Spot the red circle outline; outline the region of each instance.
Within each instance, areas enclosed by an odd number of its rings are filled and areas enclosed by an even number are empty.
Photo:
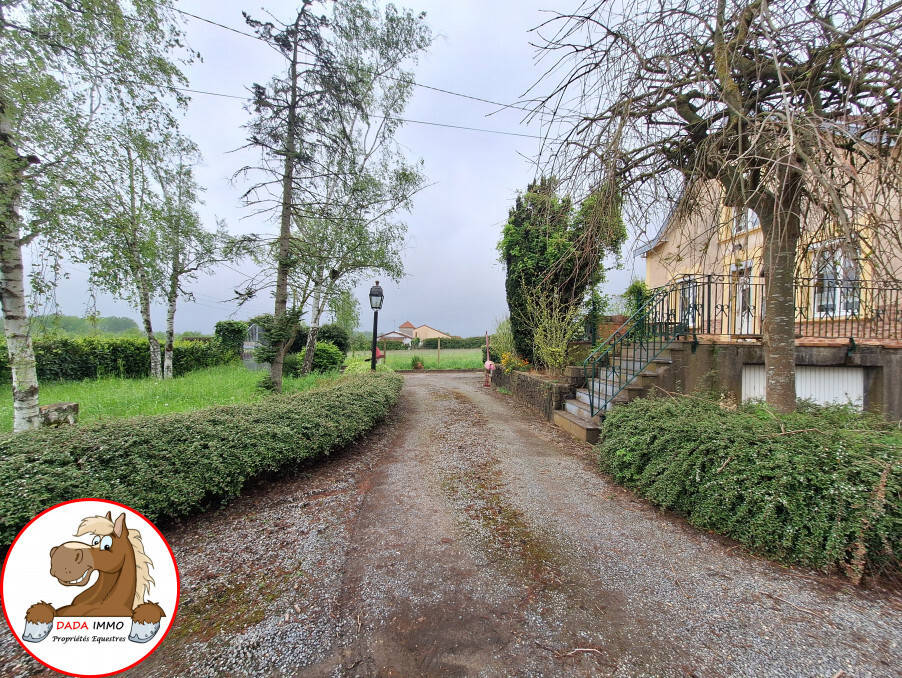
[[[168,542],[156,525],[140,512],[127,505],[115,501],[99,498],[82,498],[65,501],[51,506],[37,514],[20,530],[11,544],[5,558],[0,576],[0,595],[2,595],[7,563],[18,540],[35,521],[45,514],[57,508],[70,504],[85,502],[96,502],[108,504],[126,509],[137,515],[150,525],[164,543],[170,555],[175,570],[177,589],[174,609],[172,614],[172,618],[165,631],[155,645],[142,657],[128,666],[111,672],[99,674],[72,673],[52,666],[35,655],[22,641],[16,633],[7,612],[5,596],[1,600],[4,617],[10,631],[18,643],[32,658],[53,671],[77,678],[102,678],[119,674],[136,666],[148,658],[160,645],[171,630],[176,620],[180,597],[180,574],[175,556]]]

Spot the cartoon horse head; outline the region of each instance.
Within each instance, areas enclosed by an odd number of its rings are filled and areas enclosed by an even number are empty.
[[[33,642],[43,640],[49,633],[53,617],[131,617],[133,622],[130,640],[144,643],[156,634],[164,611],[155,603],[145,603],[144,599],[154,581],[150,574],[152,562],[145,553],[139,530],[127,528],[124,512],[114,522],[109,511],[106,516],[84,517],[75,533],[76,537],[90,535],[90,542],[68,541],[50,549],[50,573],[61,584],[68,587],[86,587],[95,571],[99,574],[95,583],[74,598],[71,604],[55,610],[49,604],[41,602],[31,606],[26,614],[26,632],[22,637]]]

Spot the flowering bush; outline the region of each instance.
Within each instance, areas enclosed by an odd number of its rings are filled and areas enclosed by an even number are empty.
[[[521,358],[510,352],[502,353],[501,362],[501,366],[504,372],[508,374],[516,370],[526,370],[529,366],[529,362]]]

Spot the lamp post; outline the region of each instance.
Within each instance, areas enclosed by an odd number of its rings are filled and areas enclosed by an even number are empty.
[[[377,280],[375,284],[371,289],[369,295],[370,303],[371,307],[374,311],[374,316],[372,342],[371,370],[375,371],[376,367],[377,335],[378,313],[382,306],[384,296],[383,291]]]

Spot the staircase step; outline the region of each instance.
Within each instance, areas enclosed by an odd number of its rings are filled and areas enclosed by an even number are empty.
[[[565,410],[556,410],[553,414],[554,424],[571,434],[575,438],[593,444],[597,442],[599,437],[600,427],[597,423],[585,418],[577,416]]]

